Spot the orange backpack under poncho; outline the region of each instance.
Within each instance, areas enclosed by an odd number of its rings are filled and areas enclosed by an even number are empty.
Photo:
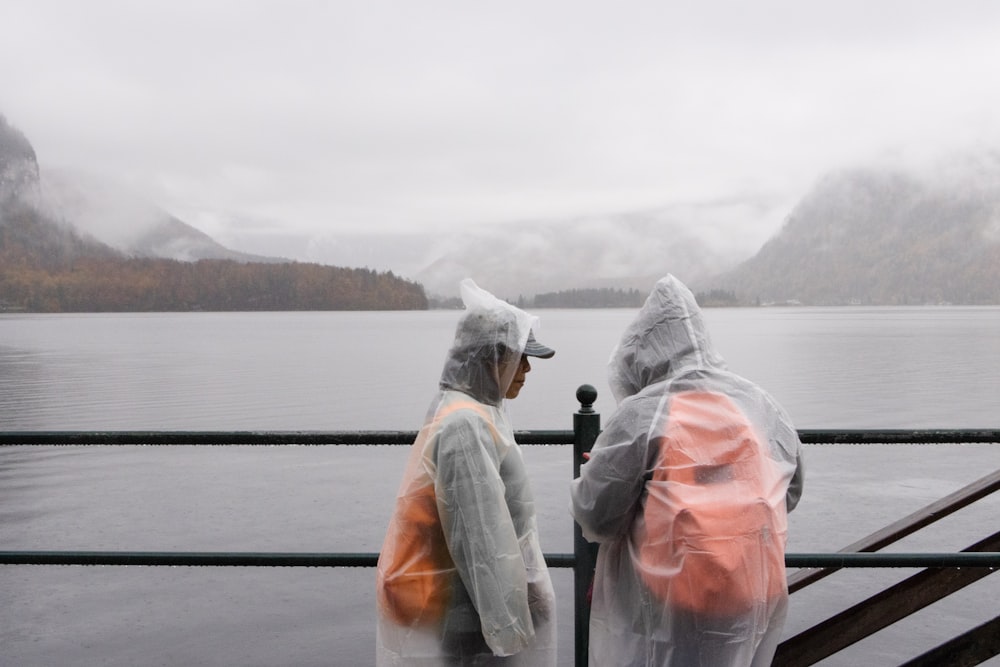
[[[442,618],[450,600],[451,586],[449,579],[454,572],[454,565],[447,547],[437,510],[434,486],[430,483],[418,492],[399,499],[397,513],[394,518],[396,529],[392,540],[387,540],[378,562],[378,606],[392,621],[404,626],[436,623]]]
[[[644,582],[657,597],[676,607],[715,617],[729,617],[747,613],[785,594],[784,547],[787,531],[784,492],[779,471],[743,413],[727,396],[712,392],[684,392],[670,397],[667,430],[657,443],[661,452],[650,482],[643,512],[646,528],[638,536],[638,569]]]
[[[377,599],[379,609],[390,619],[401,626],[430,625],[441,621],[450,602],[455,566],[448,549],[438,512],[434,482],[421,470],[425,445],[430,429],[424,428],[414,446],[403,478],[408,487],[401,491],[378,562],[377,571]],[[435,416],[435,422],[460,409],[472,409],[491,424],[491,419],[479,404],[463,401],[443,407]]]

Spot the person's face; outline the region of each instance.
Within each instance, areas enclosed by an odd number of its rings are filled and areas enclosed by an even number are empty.
[[[530,372],[531,368],[528,355],[522,355],[520,359],[517,363],[517,367],[512,380],[505,394],[505,398],[509,399],[513,399],[517,397],[525,382],[526,373]]]

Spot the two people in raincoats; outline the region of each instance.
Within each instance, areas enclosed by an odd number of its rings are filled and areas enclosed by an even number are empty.
[[[496,298],[467,279],[460,286],[466,309],[458,323],[435,396],[412,448],[377,566],[377,632],[376,665],[518,665],[543,667],[556,665],[555,598],[540,544],[533,496],[519,445],[515,441],[505,403],[519,394],[532,357],[550,358],[555,352],[535,340],[538,319]]]
[[[729,370],[712,346],[699,308],[689,289],[670,274],[659,281],[632,323],[627,327],[609,362],[609,382],[618,404],[571,488],[571,511],[588,540],[599,543],[592,602],[589,642],[590,665],[762,666],[771,664],[787,610],[788,597],[784,566],[788,511],[794,508],[802,492],[803,470],[798,435],[786,413],[763,389]]]

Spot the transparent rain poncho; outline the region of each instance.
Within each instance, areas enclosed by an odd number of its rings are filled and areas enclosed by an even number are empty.
[[[539,541],[533,497],[520,448],[515,442],[504,399],[538,319],[494,297],[467,279],[461,286],[465,308],[446,359],[437,394],[412,448],[381,552],[377,574],[377,665],[506,665],[555,666],[556,656],[554,593]]]
[[[770,664],[787,611],[787,588],[783,563],[788,511],[794,508],[802,491],[803,472],[798,435],[783,409],[762,389],[728,370],[712,345],[692,292],[670,275],[660,280],[610,356],[609,383],[619,404],[595,444],[590,458],[571,487],[571,510],[588,540],[600,542],[593,592],[589,642],[591,665],[663,665],[723,667]]]

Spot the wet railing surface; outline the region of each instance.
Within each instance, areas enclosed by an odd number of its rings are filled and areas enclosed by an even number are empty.
[[[959,553],[874,553],[881,548],[965,506],[1000,490],[1000,469],[956,492],[835,553],[786,553],[786,566],[799,569],[789,577],[789,589],[792,593],[842,568],[929,568],[924,571],[786,641],[779,648],[774,665],[811,665],[901,618],[1000,568],[1000,532]],[[416,438],[416,431],[85,431],[36,431],[28,432],[0,432],[0,446],[135,445],[409,445]],[[240,566],[245,567],[375,567],[378,553],[137,552],[121,551],[0,551],[0,565]],[[804,444],[881,444],[1000,443],[1000,430],[803,430],[798,433]],[[576,392],[582,406],[574,416],[573,431],[519,431],[514,434],[522,445],[572,445],[574,477],[600,432],[600,417],[592,408],[597,392],[585,384]],[[574,553],[546,553],[548,566],[574,569],[576,665],[587,665],[588,595],[597,548],[585,541],[576,526]],[[909,666],[951,664],[974,665],[1000,654],[1000,616],[905,664]]]

